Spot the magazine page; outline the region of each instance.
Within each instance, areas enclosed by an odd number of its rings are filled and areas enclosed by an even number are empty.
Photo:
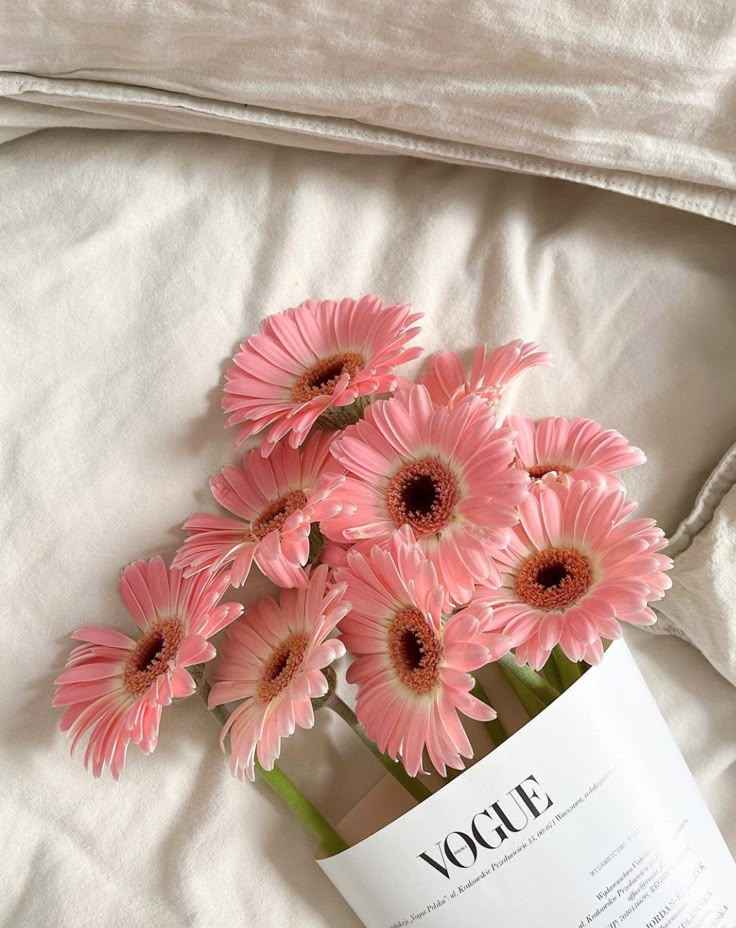
[[[368,928],[405,928],[412,925],[523,928],[540,925],[551,928],[736,928],[736,866],[624,642],[611,646],[601,666],[592,669],[548,709],[496,750],[419,806],[354,847],[319,864]]]

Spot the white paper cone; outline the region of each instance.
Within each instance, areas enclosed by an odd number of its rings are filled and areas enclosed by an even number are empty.
[[[430,928],[700,928],[736,928],[736,866],[624,642],[617,642],[609,649],[601,666],[592,669],[548,709],[480,762],[423,803],[351,849],[318,863],[368,928],[402,928],[418,924]]]

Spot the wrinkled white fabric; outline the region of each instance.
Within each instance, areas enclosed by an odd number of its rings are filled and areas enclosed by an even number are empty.
[[[202,136],[51,130],[0,146],[0,433],[2,572],[3,701],[0,710],[0,828],[5,839],[0,921],[7,926],[228,926],[352,928],[356,921],[310,860],[311,842],[263,788],[233,781],[220,754],[214,725],[194,698],[165,710],[159,747],[150,759],[133,749],[121,784],[94,781],[67,752],[51,702],[53,680],[65,663],[72,629],[87,624],[131,627],[114,587],[119,568],[136,557],[172,553],[183,537],[178,528],[193,509],[212,506],[206,478],[234,455],[219,406],[222,376],[237,343],[267,315],[305,299],[375,292],[388,301],[409,300],[426,314],[422,343],[429,351],[452,345],[466,353],[479,340],[537,339],[555,356],[556,368],[529,372],[510,396],[512,407],[525,414],[586,414],[620,430],[649,453],[649,465],[630,474],[631,492],[670,532],[687,513],[707,474],[732,442],[736,408],[735,228],[577,184],[399,158],[349,157]],[[687,643],[633,632],[629,641],[732,849],[736,850],[736,692]],[[337,722],[320,717],[316,728],[285,743],[284,765],[334,821],[338,820],[381,774]]]
[[[736,683],[736,445],[724,457],[703,488],[690,515],[681,524],[671,540],[670,551],[676,557],[672,575],[673,587],[666,599],[657,607],[661,617],[655,630],[680,636],[694,644],[731,683]]]
[[[657,0],[615,5],[587,0],[453,0],[377,0],[327,0],[211,3],[183,0],[161,4],[133,0],[0,2],[0,97],[0,130],[8,138],[35,125],[65,124],[137,128],[137,124],[271,138],[329,148],[339,145],[399,151],[575,179],[736,221],[736,18],[729,2],[694,5],[686,0]]]

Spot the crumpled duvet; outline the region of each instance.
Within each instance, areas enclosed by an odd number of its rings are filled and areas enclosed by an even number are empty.
[[[736,151],[733,128],[736,112],[736,25],[731,4],[654,0],[612,6],[597,0],[405,0],[400,5],[390,0],[271,0],[267,3],[232,0],[224,5],[185,0],[160,4],[131,0],[0,2],[0,140],[50,125],[208,132],[329,150],[392,152],[571,179],[736,223]]]

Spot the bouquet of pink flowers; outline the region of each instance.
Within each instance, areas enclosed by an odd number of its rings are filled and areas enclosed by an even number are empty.
[[[131,634],[103,627],[81,627],[55,696],[73,750],[89,734],[85,762],[98,777],[106,766],[117,780],[131,742],[147,754],[155,749],[163,707],[198,690],[220,721],[233,775],[263,778],[307,824],[328,856],[347,850],[344,839],[276,765],[284,741],[299,727],[309,729],[322,706],[338,712],[411,796],[419,809],[445,795],[456,797],[467,775],[451,783],[475,753],[463,720],[483,721],[496,748],[507,740],[507,732],[477,678],[477,671],[496,663],[535,724],[537,716],[605,657],[608,642],[621,637],[621,624],[648,625],[656,620],[650,607],[669,587],[664,535],[651,518],[635,518],[619,473],[646,460],[620,433],[587,419],[499,417],[498,406],[511,380],[551,359],[535,344],[517,340],[492,351],[478,347],[467,369],[458,355],[446,350],[432,357],[417,384],[399,375],[396,367],[422,354],[412,343],[421,317],[404,304],[387,307],[368,295],[359,300],[310,301],[265,320],[260,331],[243,342],[226,374],[223,405],[238,445],[261,434],[262,442],[211,478],[212,511],[193,514],[184,524],[187,536],[169,567],[161,557],[132,563],[120,575],[119,592],[137,627]],[[247,608],[222,598],[258,569],[279,591]],[[454,839],[428,856],[440,878],[463,851]],[[352,695],[346,702],[336,691],[336,663],[348,653],[346,677]],[[530,809],[542,809],[542,791],[527,780],[520,788]],[[391,925],[391,909],[376,916],[350,899],[366,924]],[[455,829],[467,851],[490,843],[471,830]],[[427,924],[455,924],[441,921],[429,901],[423,915]],[[210,639],[226,628],[217,656]]]

